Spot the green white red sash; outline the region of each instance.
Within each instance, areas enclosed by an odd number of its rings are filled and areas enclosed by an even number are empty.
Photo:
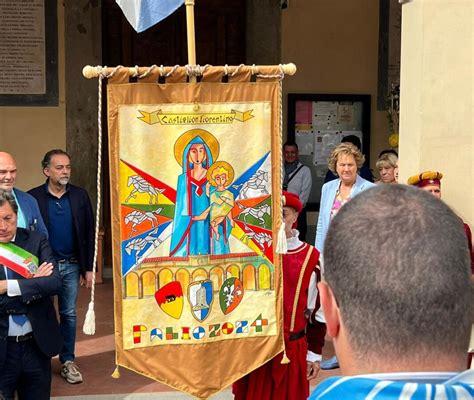
[[[12,243],[0,243],[0,264],[4,265],[11,270],[17,273],[26,278],[31,278],[38,268],[38,264],[39,260],[36,256],[21,248],[17,246]]]

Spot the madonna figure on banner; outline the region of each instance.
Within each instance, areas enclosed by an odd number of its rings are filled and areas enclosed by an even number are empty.
[[[206,255],[210,253],[210,225],[209,218],[199,219],[193,218],[202,214],[210,206],[209,195],[206,189],[208,181],[206,175],[209,168],[218,156],[219,152],[219,145],[217,139],[208,131],[201,129],[193,129],[186,132],[177,139],[174,148],[174,153],[176,160],[182,167],[182,173],[178,176],[175,208],[170,249],[170,256]]]

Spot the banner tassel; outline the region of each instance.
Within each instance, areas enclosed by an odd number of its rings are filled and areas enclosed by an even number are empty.
[[[95,318],[94,303],[92,300],[89,304],[84,323],[83,328],[83,332],[88,335],[94,335],[95,333],[96,326],[95,325]]]
[[[279,229],[278,233],[276,249],[276,252],[280,254],[286,254],[287,252],[287,242],[285,230],[285,222],[282,222]]]
[[[281,362],[281,364],[288,364],[290,363],[290,359],[288,358],[286,354],[286,350],[284,350],[283,355]]]
[[[120,374],[119,366],[117,364],[116,367],[114,371],[111,375],[111,377],[115,379],[119,379],[121,375]]]

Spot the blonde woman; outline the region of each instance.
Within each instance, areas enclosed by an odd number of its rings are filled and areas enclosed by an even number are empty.
[[[397,183],[398,158],[394,153],[386,153],[379,157],[376,163],[376,167],[379,173],[380,179],[377,183],[380,184],[388,184]]]

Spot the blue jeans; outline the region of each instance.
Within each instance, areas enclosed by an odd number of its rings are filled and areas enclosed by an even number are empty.
[[[59,359],[61,363],[68,361],[73,361],[75,357],[74,351],[75,347],[76,331],[77,322],[76,313],[76,306],[80,274],[80,265],[76,263],[59,262],[59,271],[63,282],[61,291],[58,297],[58,303],[60,318],[60,329],[63,339],[63,347],[59,355]]]

